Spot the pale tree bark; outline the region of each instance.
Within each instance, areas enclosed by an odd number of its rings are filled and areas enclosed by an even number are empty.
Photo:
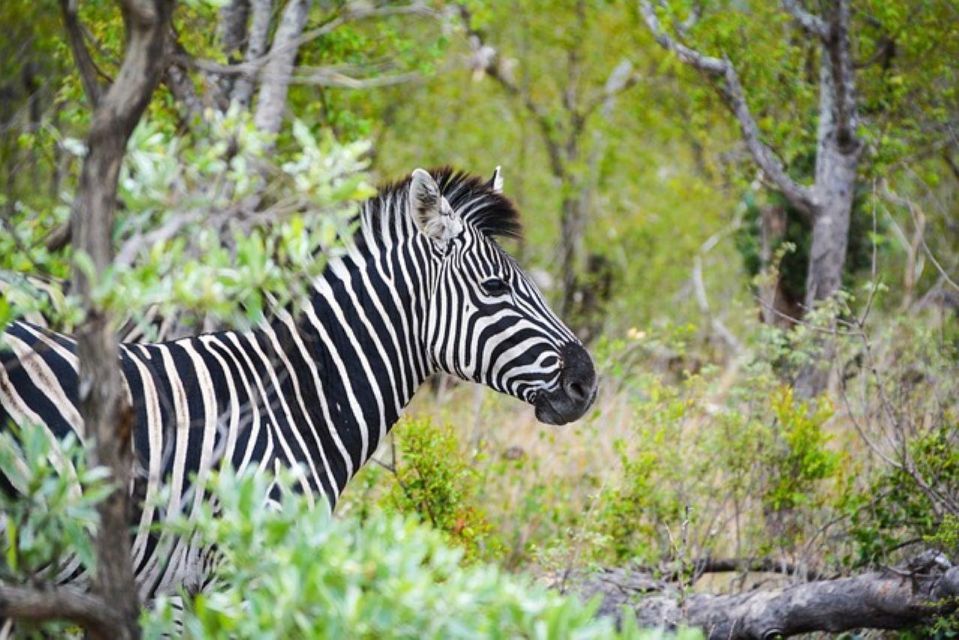
[[[251,0],[249,26],[247,34],[247,46],[244,58],[246,63],[251,63],[265,54],[267,49],[270,21],[272,10],[272,0]],[[232,89],[231,100],[236,102],[245,107],[249,105],[254,91],[254,79],[245,75],[238,78]]]
[[[112,238],[119,171],[127,143],[163,74],[165,44],[175,0],[124,0],[120,3],[127,34],[123,63],[113,83],[98,97],[87,139],[87,149],[71,214],[72,241],[76,252],[87,259],[75,262],[73,273],[74,285],[84,311],[84,319],[76,332],[79,367],[78,397],[86,437],[93,442],[90,464],[108,468],[115,488],[98,507],[100,519],[95,541],[97,563],[92,594],[84,595],[67,589],[35,590],[2,585],[0,592],[0,615],[31,619],[66,618],[84,625],[93,638],[126,640],[139,637],[139,605],[130,554],[130,511],[128,491],[131,471],[133,413],[126,399],[119,364],[118,349],[109,312],[96,300],[95,287],[113,262]],[[80,71],[86,67],[82,43],[72,42]],[[71,20],[69,1],[62,5],[67,23]]]
[[[254,123],[260,131],[273,134],[279,132],[286,106],[286,99],[299,47],[299,39],[303,31],[312,0],[288,0],[281,17],[270,51],[270,58],[260,73],[260,87],[254,119]]]
[[[809,310],[834,297],[841,288],[861,145],[856,136],[857,112],[854,69],[850,45],[850,12],[848,0],[828,0],[826,17],[816,16],[806,11],[798,0],[783,0],[783,5],[804,32],[818,43],[820,52],[819,108],[815,178],[812,186],[801,185],[788,175],[782,163],[770,147],[762,141],[761,133],[750,111],[736,69],[730,61],[705,55],[676,40],[664,31],[649,0],[640,0],[640,10],[648,27],[660,45],[676,54],[681,61],[694,67],[714,80],[727,105],[738,121],[742,136],[754,160],[772,186],[780,191],[794,208],[808,218],[813,229],[806,283],[805,311]],[[822,392],[828,380],[828,370],[821,366],[806,366],[798,375],[795,385],[800,396],[809,397]],[[819,347],[823,353],[818,361],[829,363],[831,348],[826,339]]]

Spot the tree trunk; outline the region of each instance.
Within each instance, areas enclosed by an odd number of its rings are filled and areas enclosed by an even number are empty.
[[[581,203],[581,199],[575,195],[564,196],[561,206],[561,271],[563,292],[562,307],[562,316],[568,319],[575,308],[578,300],[581,296],[577,274],[583,231],[583,219]]]
[[[244,60],[248,63],[255,61],[265,53],[268,39],[272,6],[272,0],[252,0],[250,12],[251,16],[247,37],[247,46]],[[233,86],[231,100],[244,107],[249,105],[254,89],[254,78],[244,75],[239,78]]]
[[[838,82],[834,76],[832,57],[824,51],[820,74],[820,103],[815,178],[816,206],[812,213],[812,235],[806,284],[805,306],[808,311],[829,300],[841,289],[847,250],[849,229],[857,175],[860,146],[854,138],[849,138],[841,121],[840,104],[841,96],[837,95]],[[833,350],[832,340],[822,336],[814,347],[814,360],[800,371],[795,384],[798,395],[804,398],[814,397],[823,391],[827,385]]]
[[[820,73],[820,98],[815,175],[816,207],[812,216],[812,240],[810,249],[805,302],[807,309],[812,309],[819,303],[832,297],[841,287],[848,240],[848,233],[858,167],[859,147],[854,140],[841,140],[843,129],[838,121],[838,99],[829,56],[824,53]]]
[[[122,5],[127,32],[127,43],[122,66],[114,81],[95,109],[87,141],[88,152],[82,167],[78,189],[71,214],[72,241],[76,251],[89,259],[90,271],[75,262],[73,275],[86,315],[77,332],[77,351],[79,362],[79,398],[86,436],[95,438],[91,463],[109,468],[116,483],[113,492],[99,507],[100,521],[96,539],[97,563],[95,590],[123,618],[123,625],[109,633],[94,632],[94,637],[127,639],[139,637],[139,606],[130,557],[130,515],[128,495],[132,449],[131,445],[132,411],[126,401],[119,365],[118,349],[109,313],[96,300],[93,293],[98,280],[111,265],[113,258],[112,238],[118,177],[127,142],[163,73],[165,37],[170,26],[174,0],[126,0]]]

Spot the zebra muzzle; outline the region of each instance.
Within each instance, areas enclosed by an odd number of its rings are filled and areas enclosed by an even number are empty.
[[[548,424],[561,425],[577,420],[585,414],[595,401],[597,390],[597,379],[592,361],[587,351],[580,344],[568,343],[561,350],[563,365],[558,384],[555,389],[538,395],[535,401],[535,414],[538,420]]]

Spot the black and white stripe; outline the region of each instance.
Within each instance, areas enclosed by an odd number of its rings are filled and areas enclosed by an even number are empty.
[[[132,554],[143,598],[186,584],[202,584],[209,555],[186,540],[156,533],[154,525],[175,514],[191,514],[206,498],[205,481],[211,471],[223,465],[269,472],[281,467],[300,468],[299,488],[311,496],[324,496],[332,506],[356,471],[370,458],[422,382],[435,372],[445,371],[535,404],[538,418],[556,425],[582,416],[595,396],[595,375],[588,355],[568,328],[549,309],[536,287],[493,238],[518,233],[517,212],[499,192],[498,171],[489,182],[447,170],[419,171],[382,191],[360,208],[358,229],[342,252],[330,259],[306,301],[276,310],[253,331],[212,333],[158,344],[121,344],[120,357],[127,393],[136,413],[134,494],[138,503]],[[77,407],[77,361],[75,340],[26,321],[7,327],[0,357],[0,427],[7,422],[43,424],[57,440],[84,430]],[[77,579],[79,572],[74,561],[60,578]],[[169,489],[168,500],[158,504],[161,487]],[[4,491],[18,490],[0,474]]]

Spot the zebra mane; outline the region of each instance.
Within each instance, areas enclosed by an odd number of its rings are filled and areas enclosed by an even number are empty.
[[[522,229],[518,211],[510,199],[493,190],[493,185],[488,181],[476,176],[445,166],[429,170],[452,209],[460,214],[465,222],[488,237],[522,238]],[[404,194],[410,187],[411,175],[400,180],[381,187],[377,200],[383,202],[397,195]]]

